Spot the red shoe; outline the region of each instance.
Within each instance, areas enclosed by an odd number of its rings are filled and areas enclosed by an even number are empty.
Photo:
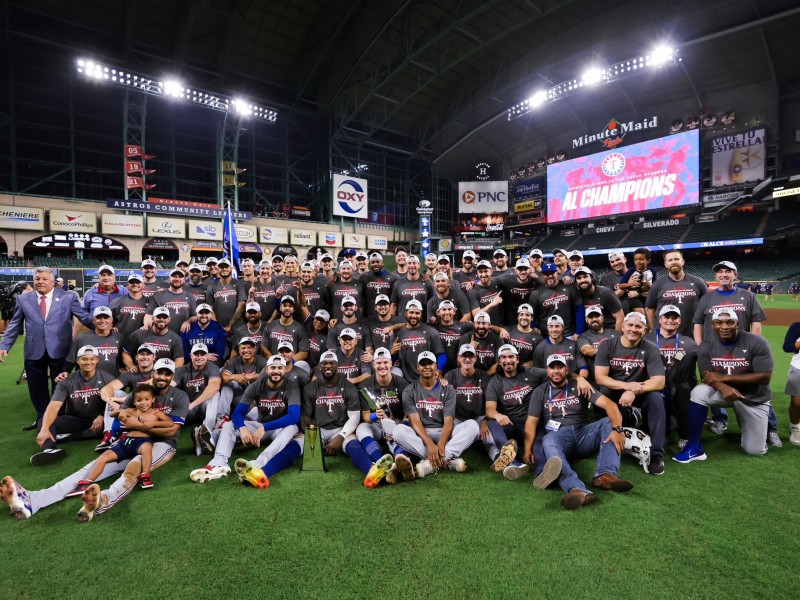
[[[75,488],[64,496],[64,498],[69,498],[82,496],[87,489],[93,482],[90,480],[80,480]]]
[[[150,473],[147,473],[141,473],[138,478],[139,482],[139,487],[142,489],[149,489],[155,487],[151,480]]]

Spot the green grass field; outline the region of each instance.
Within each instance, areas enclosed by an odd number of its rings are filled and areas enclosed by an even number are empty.
[[[269,489],[260,491],[238,484],[235,476],[201,485],[188,480],[189,471],[206,463],[194,455],[188,431],[183,433],[176,458],[154,474],[155,490],[134,492],[113,510],[82,526],[75,521],[80,500],[66,500],[21,523],[7,517],[0,522],[3,553],[0,564],[2,598],[118,597],[213,598],[228,596],[303,598],[794,598],[799,581],[795,562],[800,550],[796,491],[800,448],[788,444],[787,398],[783,393],[789,358],[779,350],[786,328],[772,326],[764,329],[775,350],[774,401],[785,446],[761,458],[746,457],[740,449],[735,418],[725,436],[704,435],[709,461],[687,465],[667,461],[667,474],[659,478],[647,475],[627,456],[619,473],[637,486],[629,494],[600,493],[599,505],[570,513],[559,508],[560,490],[535,491],[527,478],[512,483],[488,472],[489,462],[482,450],[471,448],[466,455],[471,470],[467,474],[441,473],[414,483],[368,490],[346,457],[329,460],[329,474],[299,473],[299,466],[275,476]],[[27,462],[36,448],[33,435],[19,430],[32,419],[26,385],[14,385],[21,369],[21,341],[0,371],[2,434],[0,441],[0,475],[12,475],[30,490],[47,486],[94,458],[93,441],[64,445],[68,455],[63,463],[37,469]],[[595,463],[588,459],[577,463],[577,472],[590,479]]]

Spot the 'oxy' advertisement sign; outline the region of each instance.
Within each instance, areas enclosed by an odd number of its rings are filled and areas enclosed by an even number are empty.
[[[489,213],[508,212],[508,181],[477,181],[475,182],[459,182],[459,213]]]
[[[367,180],[343,175],[333,174],[333,216],[339,216],[360,219],[368,219],[368,191]]]

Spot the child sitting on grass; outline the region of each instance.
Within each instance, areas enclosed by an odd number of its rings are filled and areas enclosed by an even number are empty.
[[[101,473],[107,464],[135,458],[137,454],[142,456],[142,471],[139,477],[139,486],[143,489],[149,489],[154,486],[150,478],[150,470],[152,462],[153,441],[147,432],[131,429],[121,436],[114,446],[99,456],[85,479],[79,481],[78,485],[70,492],[66,494],[64,498],[80,497]],[[150,384],[138,386],[133,393],[134,409],[123,409],[117,412],[112,432],[117,436],[121,428],[132,422],[150,427],[161,424],[172,425],[172,420],[154,406],[156,391]]]

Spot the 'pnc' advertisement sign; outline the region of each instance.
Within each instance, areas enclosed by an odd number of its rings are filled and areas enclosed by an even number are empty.
[[[338,174],[333,174],[333,216],[339,216],[360,219],[368,219],[368,191],[367,180]]]
[[[459,213],[463,214],[476,213],[487,213],[508,212],[508,181],[477,181],[475,182],[459,182]]]

